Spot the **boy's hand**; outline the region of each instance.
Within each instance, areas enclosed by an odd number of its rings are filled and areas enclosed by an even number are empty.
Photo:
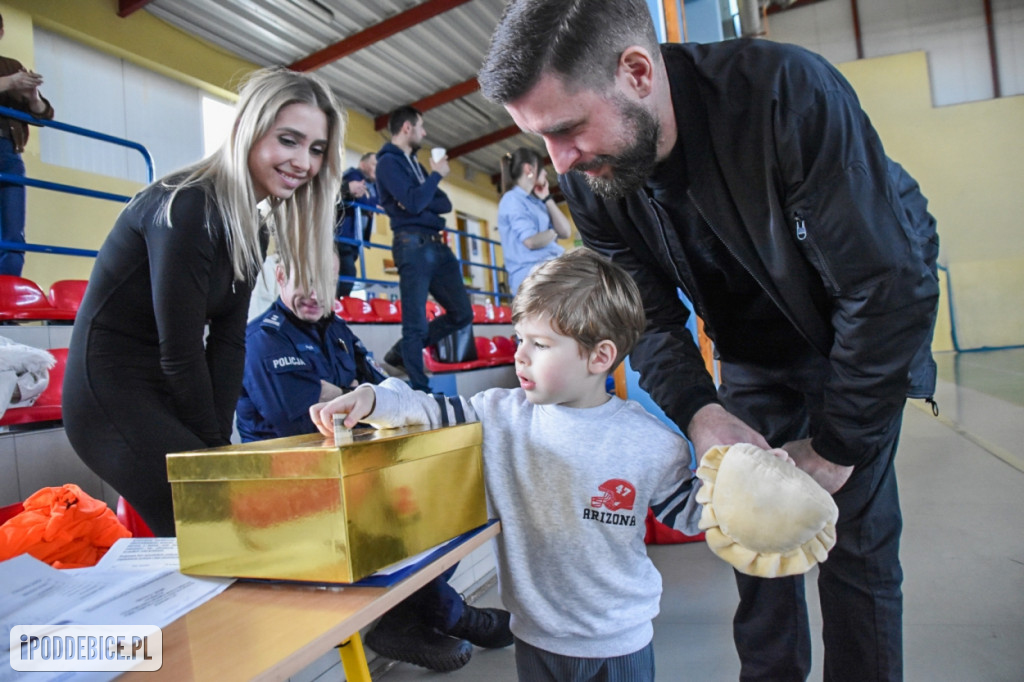
[[[345,414],[344,426],[351,429],[362,419],[372,413],[375,406],[375,394],[371,385],[365,384],[360,386],[355,390],[325,403],[317,403],[310,407],[310,416],[313,423],[321,434],[328,437],[333,436],[334,432],[334,422],[333,418],[335,414]]]

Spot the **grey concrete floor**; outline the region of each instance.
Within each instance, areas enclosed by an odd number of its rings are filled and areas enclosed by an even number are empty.
[[[1021,682],[1024,678],[1024,352],[1016,350],[973,354],[966,358],[938,358],[945,368],[937,394],[942,413],[938,419],[918,404],[906,408],[897,468],[905,526],[901,553],[905,577],[904,651],[906,680],[910,682]],[[737,601],[731,569],[701,543],[650,547],[650,553],[665,578],[661,613],[655,622],[655,650],[658,681],[724,682],[738,679],[739,665],[731,640],[731,617]],[[516,680],[512,648],[498,651],[478,650],[465,669],[442,675],[404,664],[376,668],[373,679],[385,682],[425,680],[506,682]],[[821,621],[813,570],[807,580],[812,629],[820,630]],[[340,666],[325,663],[326,668],[310,672],[304,679],[343,680]],[[820,636],[815,638],[811,680],[822,680]],[[483,592],[477,604],[499,606],[494,587]]]

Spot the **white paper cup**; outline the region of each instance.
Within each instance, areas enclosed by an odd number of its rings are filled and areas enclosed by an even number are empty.
[[[438,163],[444,157],[446,153],[446,149],[441,147],[436,147],[431,149],[431,158],[434,163]]]

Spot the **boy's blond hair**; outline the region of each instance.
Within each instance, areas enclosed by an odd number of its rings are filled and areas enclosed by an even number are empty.
[[[547,317],[553,330],[577,341],[583,352],[590,353],[601,340],[610,340],[616,345],[617,355],[612,370],[628,355],[644,330],[646,323],[640,292],[632,278],[621,268],[589,249],[579,248],[540,265],[523,281],[512,304],[512,323],[527,317]]]

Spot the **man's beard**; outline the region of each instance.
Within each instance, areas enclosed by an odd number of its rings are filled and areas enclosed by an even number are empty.
[[[614,101],[627,126],[627,132],[632,133],[633,139],[627,147],[616,155],[599,155],[589,162],[575,167],[575,171],[597,170],[606,165],[610,168],[610,177],[594,176],[583,173],[588,184],[596,194],[609,199],[618,199],[629,195],[640,189],[653,172],[657,161],[657,149],[660,132],[660,126],[656,118],[648,110],[618,94]]]

